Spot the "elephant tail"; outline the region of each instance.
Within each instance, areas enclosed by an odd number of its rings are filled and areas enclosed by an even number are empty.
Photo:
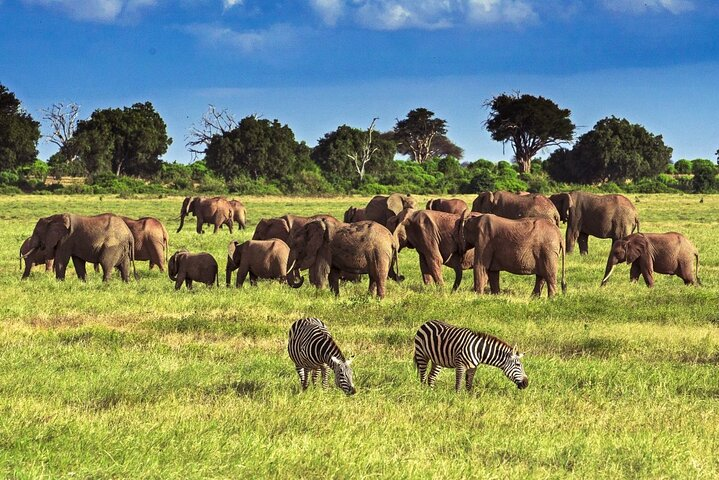
[[[390,268],[394,273],[394,280],[398,282],[404,281],[404,277],[400,275],[398,257],[398,246],[394,244],[392,246],[392,258]]]
[[[640,233],[640,221],[638,216],[635,217],[635,222],[631,233],[634,233],[635,231],[638,233]]]
[[[129,251],[130,259],[132,264],[133,272],[134,279],[137,281],[138,279],[138,275],[136,270],[135,259],[135,252],[134,237],[130,243]]]
[[[696,283],[701,286],[702,284],[698,274],[700,261],[699,258],[699,254],[700,253],[696,252],[694,253],[695,259],[695,271]]]
[[[565,278],[565,247],[564,242],[560,242],[560,250],[562,265],[562,275],[561,282],[562,294],[566,294],[567,286],[567,284]]]

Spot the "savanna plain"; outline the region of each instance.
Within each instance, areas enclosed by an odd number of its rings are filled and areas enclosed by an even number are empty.
[[[286,214],[330,213],[339,218],[349,205],[361,206],[368,198],[243,198],[250,221],[245,231],[195,234],[194,218],[176,235],[181,197],[0,196],[0,476],[4,478],[489,478],[719,478],[719,196],[665,195],[631,195],[640,211],[642,232],[682,231],[700,250],[702,287],[686,287],[679,278],[656,274],[655,289],[629,283],[629,266],[619,265],[606,288],[599,287],[611,241],[589,238],[589,256],[567,256],[567,293],[553,298],[530,299],[534,278],[501,274],[502,295],[474,295],[471,272],[467,272],[459,291],[451,293],[452,270],[444,269],[446,287],[422,286],[416,251],[404,250],[400,255],[401,285],[390,281],[383,302],[368,296],[366,282],[342,285],[340,296],[306,285],[297,290],[267,280],[241,289],[224,288],[225,249],[230,239],[248,240],[260,218]],[[79,281],[71,267],[63,283],[37,266],[28,280],[20,281],[18,250],[39,217],[64,211],[87,215],[105,212],[160,218],[170,233],[170,253],[181,247],[213,253],[221,268],[220,289],[196,284],[194,291],[176,290],[166,275],[137,261],[138,280],[124,285],[117,275],[104,285],[100,275],[89,271],[87,284]],[[494,334],[521,349],[530,387],[519,391],[497,368],[479,367],[473,392],[454,393],[454,372],[443,370],[433,391],[420,384],[412,362],[413,338],[418,326],[432,318]],[[323,319],[346,355],[354,355],[356,395],[348,398],[339,390],[314,387],[303,393],[285,347],[291,322],[306,315]]]

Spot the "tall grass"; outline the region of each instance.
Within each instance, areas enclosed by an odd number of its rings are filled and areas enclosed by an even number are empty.
[[[282,477],[305,478],[468,478],[472,477],[707,478],[719,477],[719,245],[719,196],[659,195],[642,195],[638,198],[643,232],[683,231],[700,250],[702,287],[685,287],[679,278],[657,275],[655,289],[628,283],[628,266],[619,266],[607,287],[599,288],[610,241],[591,238],[588,257],[567,256],[568,293],[551,300],[529,298],[534,278],[502,274],[502,296],[475,296],[468,273],[459,291],[421,285],[416,252],[404,251],[399,255],[405,283],[389,282],[386,300],[379,301],[367,295],[367,283],[342,285],[340,297],[306,286],[297,291],[270,281],[238,289],[197,287],[176,292],[167,276],[138,261],[139,281],[123,284],[118,277],[103,285],[100,275],[91,273],[83,284],[71,272],[63,283],[38,268],[21,283],[17,251],[38,217],[64,211],[91,215],[108,211],[135,217],[150,215],[160,218],[170,232],[170,252],[183,247],[212,253],[223,267],[229,239],[248,240],[259,218],[285,214],[330,213],[340,218],[347,206],[364,204],[367,198],[244,198],[250,221],[247,231],[197,235],[191,216],[181,234],[174,234],[182,198],[51,197],[23,196],[0,198],[0,476],[14,478],[235,478]],[[480,368],[473,392],[454,394],[452,373],[442,372],[434,391],[420,386],[412,364],[412,339],[420,323],[434,318],[495,334],[523,350],[530,388],[520,391],[495,368]],[[337,389],[312,388],[303,394],[286,349],[288,326],[301,315],[323,318],[345,353],[356,355],[354,366],[358,395],[347,398]],[[450,286],[454,273],[445,269],[445,280]]]

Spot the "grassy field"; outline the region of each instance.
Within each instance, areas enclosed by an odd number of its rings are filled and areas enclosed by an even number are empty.
[[[109,211],[134,217],[150,215],[160,218],[170,231],[171,252],[181,247],[212,252],[224,270],[226,246],[230,238],[249,239],[259,218],[291,213],[341,215],[348,205],[365,203],[364,198],[246,198],[250,227],[242,232],[196,235],[193,217],[181,234],[175,234],[181,198],[120,199],[113,196],[0,196],[0,478],[473,478],[719,478],[719,196],[661,195],[642,195],[638,198],[643,232],[683,231],[700,250],[702,287],[685,287],[677,277],[658,275],[654,290],[628,283],[628,266],[619,266],[607,287],[599,289],[610,241],[591,238],[588,257],[568,256],[568,293],[551,300],[529,298],[534,278],[502,274],[503,295],[477,297],[471,290],[470,271],[458,292],[421,285],[416,252],[403,250],[399,258],[404,284],[389,283],[387,298],[381,302],[366,295],[367,283],[344,285],[339,298],[307,285],[298,291],[267,281],[255,288],[175,290],[167,276],[138,262],[139,281],[123,284],[117,277],[105,285],[93,272],[83,285],[70,268],[63,284],[38,267],[27,281],[21,282],[17,251],[39,216],[65,211],[89,215]],[[442,372],[434,391],[420,386],[412,362],[412,340],[418,326],[432,318],[492,333],[524,350],[529,387],[521,392],[495,368],[479,368],[473,392],[455,394],[453,371]],[[357,395],[348,398],[335,388],[302,392],[286,348],[289,325],[302,315],[323,318],[345,353],[353,355]],[[445,280],[450,284],[454,273],[445,269]]]

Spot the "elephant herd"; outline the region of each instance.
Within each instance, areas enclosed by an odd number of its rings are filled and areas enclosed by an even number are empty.
[[[474,292],[482,294],[488,282],[492,294],[499,293],[499,272],[536,276],[533,294],[539,296],[545,284],[550,297],[556,293],[558,282],[566,290],[565,257],[578,242],[581,255],[588,254],[588,236],[613,239],[602,285],[606,283],[618,262],[631,264],[630,280],[635,281],[642,275],[648,287],[653,285],[653,272],[678,275],[687,284],[698,284],[699,255],[695,247],[679,232],[659,234],[638,233],[640,224],[636,207],[623,195],[599,195],[583,192],[561,193],[547,197],[537,194],[501,192],[481,192],[470,207],[461,199],[434,199],[427,202],[426,209],[419,209],[412,195],[375,196],[362,208],[349,207],[342,222],[327,214],[304,217],[290,214],[258,221],[251,241],[228,243],[225,284],[230,285],[233,272],[237,271],[236,286],[242,286],[248,274],[252,285],[259,279],[278,279],[297,289],[305,282],[301,272],[307,269],[310,283],[319,289],[328,286],[338,295],[341,280],[358,281],[367,274],[370,294],[385,297],[387,279],[402,281],[398,266],[398,254],[404,247],[417,250],[423,283],[443,285],[442,264],[455,271],[453,289],[460,287],[463,271],[473,269]],[[168,250],[168,233],[160,221],[150,216],[136,220],[107,213],[91,217],[62,213],[40,219],[19,252],[26,263],[23,278],[28,276],[33,265],[44,265],[62,280],[71,258],[79,278],[84,280],[86,261],[102,268],[105,281],[116,267],[125,281],[129,280],[130,265],[136,260],[148,260],[163,272]],[[181,207],[179,233],[189,212],[197,218],[197,232],[202,234],[204,224],[213,224],[215,233],[226,224],[231,233],[234,225],[245,228],[247,220],[246,209],[239,201],[222,198],[186,197]],[[178,290],[183,283],[190,289],[194,280],[208,285],[219,284],[219,267],[213,255],[179,250],[167,262],[168,274]],[[566,235],[561,235],[560,222],[567,223]]]

